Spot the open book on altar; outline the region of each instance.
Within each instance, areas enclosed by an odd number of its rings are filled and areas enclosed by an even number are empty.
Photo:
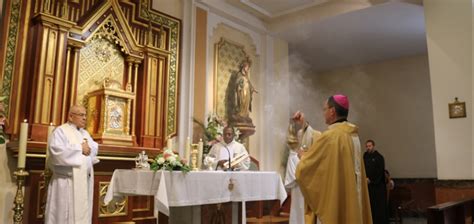
[[[236,156],[231,159],[231,167],[233,168],[243,161],[249,158],[249,155],[245,153],[242,153]],[[223,164],[223,167],[229,167],[229,163],[228,161]]]

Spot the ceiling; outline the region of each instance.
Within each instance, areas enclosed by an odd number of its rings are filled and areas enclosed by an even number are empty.
[[[238,1],[249,8],[255,14],[261,18],[267,19],[268,18],[273,18],[284,15],[299,11],[313,6],[319,5],[329,0],[238,0]]]
[[[383,3],[365,6],[348,12],[336,13],[330,16],[319,17],[315,14],[325,11],[307,12],[311,9],[330,7],[328,0],[226,0],[231,4],[257,16],[272,27],[287,23],[274,30],[274,35],[288,41],[291,55],[297,55],[304,60],[313,70],[318,71],[391,59],[406,56],[423,54],[427,52],[424,16],[424,10],[422,5],[398,0],[390,0]],[[287,22],[293,19],[289,26]]]

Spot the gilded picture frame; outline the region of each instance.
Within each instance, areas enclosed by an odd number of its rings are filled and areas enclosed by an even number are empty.
[[[462,118],[466,117],[466,109],[465,102],[459,102],[457,96],[454,103],[449,103],[449,118],[453,119],[454,118]]]

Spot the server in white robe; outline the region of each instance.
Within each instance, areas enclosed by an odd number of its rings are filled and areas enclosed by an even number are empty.
[[[304,119],[304,114],[298,111],[292,117],[288,131],[287,144],[290,151],[289,153],[286,170],[285,181],[285,187],[291,191],[290,219],[288,223],[293,224],[314,223],[314,217],[310,211],[305,211],[305,207],[304,198],[296,181],[295,171],[300,160],[297,154],[307,149],[311,146],[315,139],[321,135],[321,132],[313,129]]]
[[[207,157],[212,157],[216,159],[211,160],[206,157],[205,161],[213,161],[211,165],[212,165],[214,169],[228,169],[229,155],[231,158],[231,163],[235,164],[232,168],[235,170],[248,170],[250,166],[250,158],[247,151],[244,146],[240,143],[234,140],[234,131],[232,127],[226,126],[223,131],[223,135],[224,142],[219,142],[213,145]],[[232,161],[233,158],[236,161]]]
[[[96,157],[98,152],[98,145],[91,137],[88,132],[84,129],[86,125],[86,111],[84,107],[80,106],[74,106],[70,108],[68,116],[68,122],[58,127],[54,130],[49,138],[49,155],[47,159],[47,164],[53,173],[48,188],[48,192],[45,213],[45,224],[87,224],[92,222],[93,182],[94,178],[93,174],[93,165],[99,162]]]

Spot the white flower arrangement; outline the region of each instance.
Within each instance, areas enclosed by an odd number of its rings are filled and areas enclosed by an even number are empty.
[[[180,159],[179,155],[175,154],[172,150],[168,149],[166,149],[160,154],[156,156],[152,164],[151,165],[151,169],[155,171],[160,170],[166,170],[173,171],[173,170],[185,172],[189,172],[191,169],[186,163],[184,160]]]

